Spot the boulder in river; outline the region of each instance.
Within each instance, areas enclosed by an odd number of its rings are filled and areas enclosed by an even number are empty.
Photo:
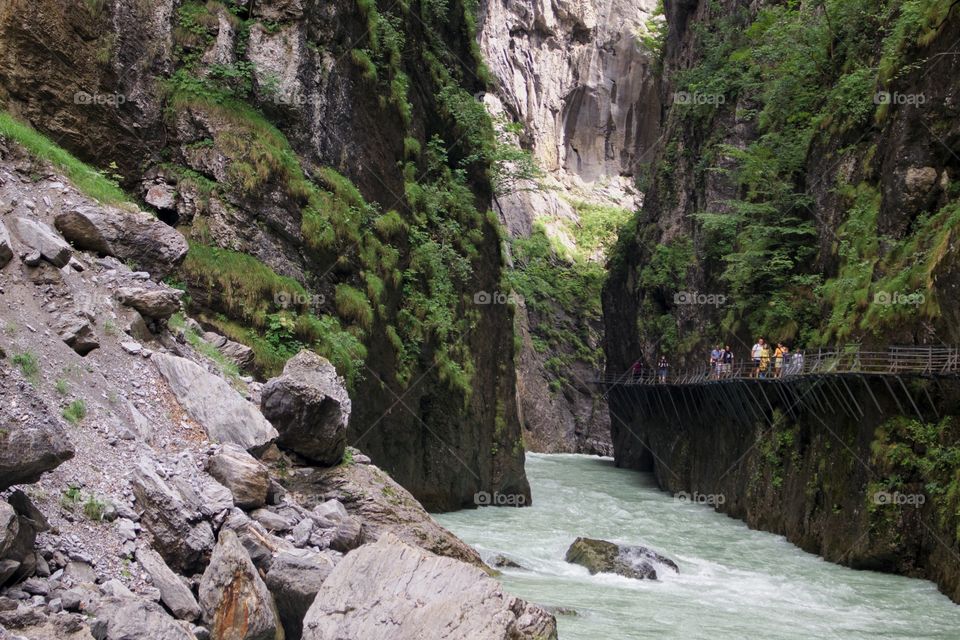
[[[666,567],[679,573],[679,568],[675,562],[648,548],[637,545],[620,545],[607,541],[582,537],[578,537],[566,552],[565,561],[586,567],[592,575],[601,572],[618,574],[631,578],[657,580],[657,566]]]

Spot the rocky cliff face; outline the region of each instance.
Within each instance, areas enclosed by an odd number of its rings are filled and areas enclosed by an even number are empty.
[[[849,342],[885,351],[887,345],[956,343],[955,295],[958,150],[956,60],[948,53],[960,30],[956,8],[945,2],[924,3],[922,11],[903,3],[828,2],[813,8],[731,0],[723,2],[667,2],[669,33],[664,54],[662,139],[651,167],[643,209],[620,237],[604,298],[608,374],[619,375],[639,356],[650,365],[665,352],[675,367],[701,363],[713,342],[729,342],[742,360],[758,335],[802,349]],[[954,448],[952,427],[936,420],[955,413],[955,392],[943,389],[941,414],[916,418],[888,405],[886,419],[875,416],[853,422],[838,416],[823,416],[822,422],[771,412],[771,423],[742,424],[698,405],[705,415],[649,416],[625,399],[611,402],[617,464],[656,470],[663,485],[673,490],[726,493],[724,509],[758,526],[779,532],[834,561],[930,577],[956,600],[956,568],[949,557],[954,546],[950,500],[933,477],[892,468],[884,451],[897,445],[922,457]],[[911,492],[919,481],[930,483],[922,492],[937,509],[882,511],[872,501],[872,490]],[[891,534],[873,520],[880,514],[899,528],[900,546],[890,546]],[[893,559],[908,548],[920,550],[914,563]],[[783,429],[794,432],[772,444],[766,441]]]
[[[318,632],[308,612],[329,606],[328,594],[350,610],[363,610],[364,638],[393,611],[418,611],[420,615],[390,622],[395,637],[422,637],[456,620],[456,638],[556,638],[555,618],[540,608],[505,594],[475,551],[437,524],[414,497],[358,450],[343,444],[352,404],[342,377],[318,354],[304,349],[288,362],[283,374],[263,385],[236,370],[248,354],[223,336],[205,330],[181,308],[183,292],[158,282],[160,274],[132,269],[119,259],[130,245],[139,247],[141,257],[180,255],[160,266],[171,269],[186,257],[184,237],[130,202],[107,207],[88,194],[123,196],[109,181],[25,127],[2,118],[0,128],[0,474],[0,636],[58,640],[196,640],[200,638],[310,638]],[[388,578],[400,558],[415,557],[424,570]],[[337,630],[338,616],[332,612],[321,621]]]
[[[0,10],[0,105],[114,177],[190,240],[190,256],[169,281],[187,290],[191,309],[205,326],[253,349],[251,372],[263,377],[279,372],[284,361],[306,345],[330,358],[363,401],[355,404],[349,436],[431,508],[450,509],[471,504],[477,490],[530,494],[522,469],[523,450],[517,410],[510,306],[474,306],[474,293],[498,289],[503,259],[495,221],[482,215],[490,201],[488,170],[492,133],[486,121],[473,119],[473,94],[481,88],[468,14],[460,7],[419,6],[416,14],[370,3],[268,2],[167,2],[154,3],[95,2],[51,3],[7,2]]]
[[[536,190],[519,189],[497,195],[496,203],[505,225],[513,238],[526,238],[541,232],[563,247],[576,247],[582,243],[579,232],[585,225],[585,208],[600,206],[632,211],[639,201],[633,178],[655,139],[659,110],[653,83],[654,57],[639,42],[656,2],[575,2],[490,0],[482,3],[478,38],[487,64],[497,83],[496,96],[486,98],[494,114],[522,126],[517,142],[529,151],[544,173]],[[602,335],[599,318],[587,309],[566,308],[554,301],[547,310],[528,304],[519,320],[523,343],[519,365],[519,394],[526,441],[534,450],[609,453],[607,416],[604,403],[594,398],[587,384],[603,364],[583,356],[572,342],[580,339],[589,350],[598,351]],[[551,293],[543,290],[523,290],[526,297],[545,298]],[[555,338],[558,331],[570,331],[576,338]],[[602,264],[603,251],[585,258]],[[552,341],[558,344],[536,350],[537,342]],[[571,260],[561,252],[554,260]]]

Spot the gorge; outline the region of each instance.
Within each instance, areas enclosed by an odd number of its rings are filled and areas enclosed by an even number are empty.
[[[89,639],[420,638],[701,637],[871,637],[950,638],[960,597],[960,313],[957,276],[960,181],[960,3],[950,0],[351,0],[0,0],[0,631],[13,637]],[[680,567],[647,582],[564,563],[564,550],[580,536],[649,547]],[[732,345],[736,376],[708,363],[715,345]],[[911,353],[945,354],[935,369],[910,370],[901,359]],[[896,611],[898,626],[887,630],[872,611]],[[754,356],[760,337],[781,350]]]

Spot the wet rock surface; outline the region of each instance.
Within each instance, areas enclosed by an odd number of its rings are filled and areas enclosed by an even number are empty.
[[[679,573],[679,569],[675,562],[645,547],[633,545],[619,545],[608,541],[579,537],[569,547],[565,556],[566,561],[586,567],[592,575],[601,572],[618,574],[629,578],[658,580],[658,567],[670,569]]]

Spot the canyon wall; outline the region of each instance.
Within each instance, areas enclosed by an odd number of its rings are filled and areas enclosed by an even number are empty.
[[[661,136],[646,176],[643,207],[619,236],[603,298],[608,376],[621,375],[639,356],[651,367],[664,354],[675,368],[702,366],[713,344],[731,344],[740,363],[758,336],[799,349],[848,344],[853,349],[886,351],[888,344],[956,345],[958,340],[957,292],[960,131],[958,124],[958,60],[952,49],[960,33],[957,9],[951,2],[833,2],[793,5],[771,2],[681,0],[665,3],[668,30],[663,53]],[[742,402],[689,406],[690,394],[672,389],[680,414],[666,408],[654,416],[618,399],[610,402],[616,463],[626,467],[655,471],[668,490],[725,494],[726,502],[718,508],[840,563],[928,577],[958,600],[956,557],[956,388],[938,382],[929,389],[938,413],[917,416],[908,404],[895,406],[887,389],[874,389],[884,411],[853,418],[841,414],[789,415],[776,401],[748,424],[733,419]],[[872,498],[877,489],[924,497],[925,505],[878,505]],[[862,384],[855,392],[860,407],[873,405]]]
[[[655,9],[656,1],[622,2],[531,0],[516,2],[490,0],[480,3],[479,42],[487,65],[495,80],[495,93],[484,98],[495,116],[523,126],[511,134],[543,171],[536,189],[527,184],[497,195],[496,206],[512,238],[525,239],[540,232],[572,253],[581,247],[580,233],[590,206],[632,212],[640,202],[634,177],[653,146],[659,115],[653,71],[656,61],[640,40]],[[593,397],[589,384],[604,364],[589,353],[599,351],[603,333],[598,308],[571,308],[543,288],[521,292],[544,303],[525,305],[517,323],[522,342],[518,373],[521,414],[527,444],[537,451],[610,453],[608,417],[604,400]],[[583,262],[603,263],[606,245],[599,251],[586,250]],[[590,299],[596,295],[588,284],[579,299]],[[551,257],[559,263],[572,258],[553,251]]]
[[[453,509],[473,504],[476,491],[528,494],[516,398],[512,306],[474,304],[475,293],[499,288],[504,262],[497,221],[485,214],[491,202],[490,169],[493,130],[473,95],[483,88],[470,12],[460,4],[325,3],[314,0],[199,2],[28,2],[17,0],[0,4],[0,105],[113,178],[190,239],[190,255],[169,281],[187,292],[191,311],[206,325],[255,350],[254,375],[268,378],[302,347],[311,347],[332,359],[356,398],[350,437],[430,509]]]

